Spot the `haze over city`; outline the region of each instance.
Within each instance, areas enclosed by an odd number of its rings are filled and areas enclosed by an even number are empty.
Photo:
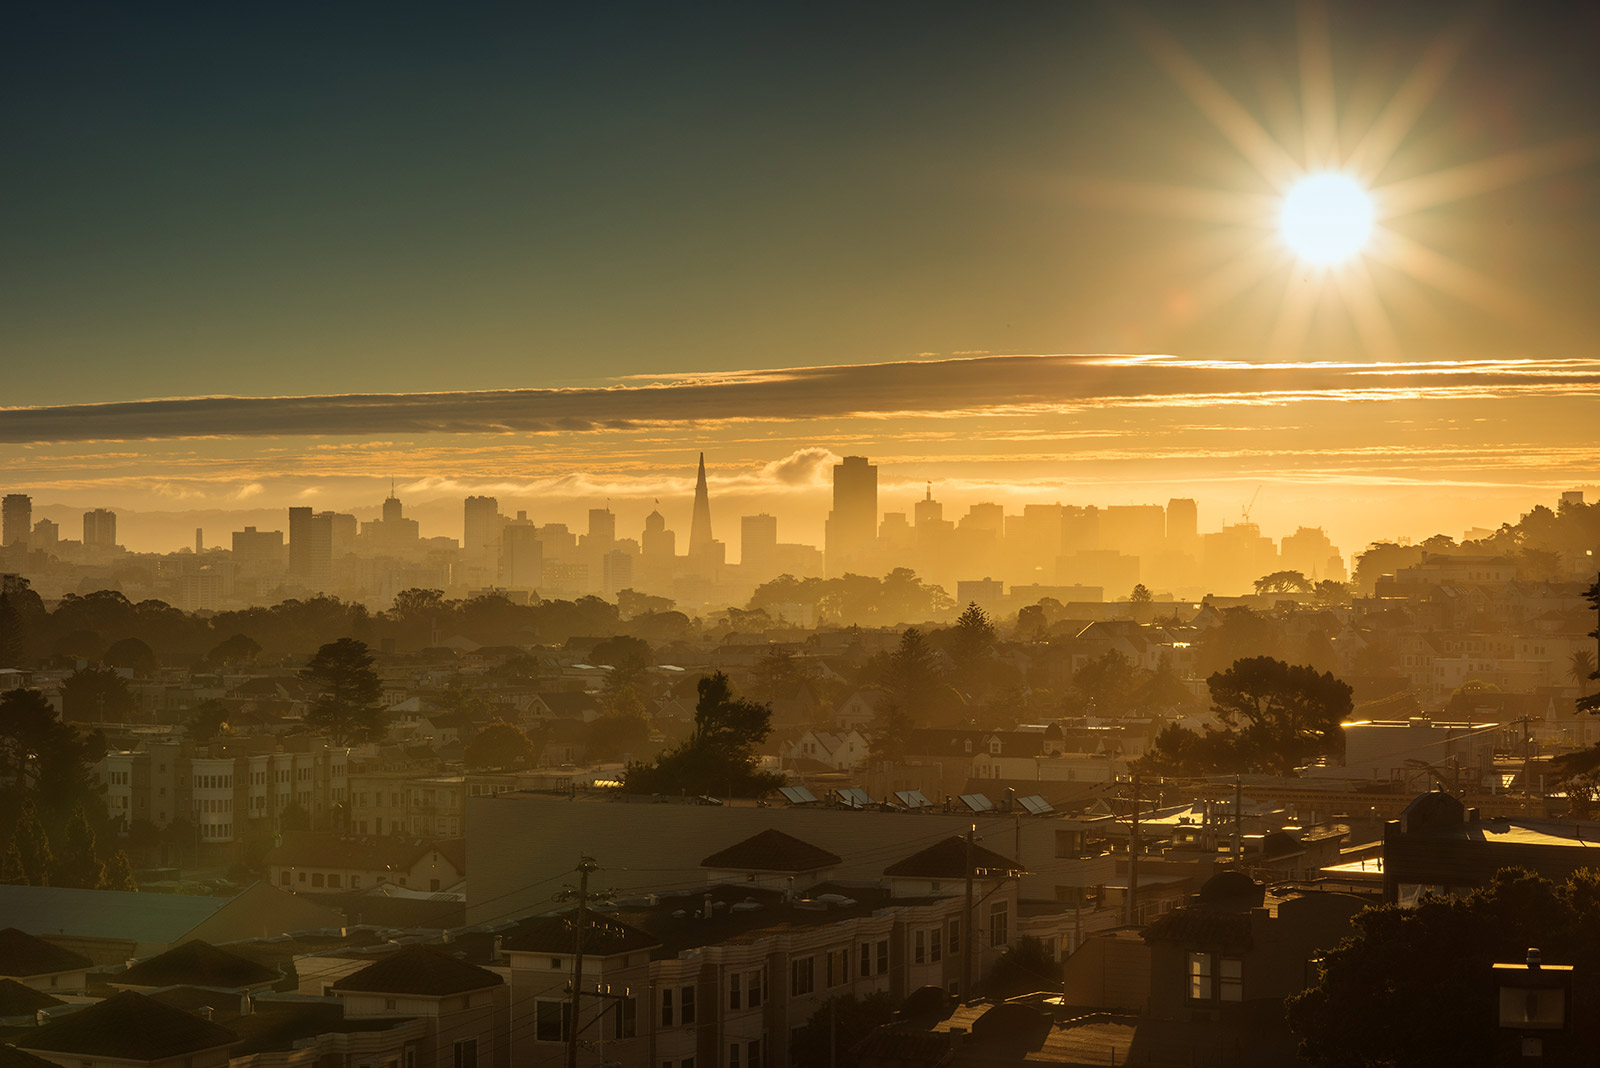
[[[1600,4],[1394,0],[612,4],[94,4],[11,5],[0,24],[0,1068],[1081,1068],[1591,1067],[1600,1039]]]

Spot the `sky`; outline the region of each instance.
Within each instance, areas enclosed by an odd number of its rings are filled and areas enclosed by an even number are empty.
[[[884,510],[908,510],[930,480],[950,515],[979,500],[1117,504],[1199,497],[1203,529],[1250,514],[1273,536],[1321,524],[1348,553],[1373,539],[1497,525],[1569,488],[1600,484],[1600,67],[1594,6],[1453,3],[574,5],[92,5],[67,3],[8,9],[0,49],[0,489],[33,494],[39,515],[115,506],[131,548],[175,548],[203,515],[216,544],[245,516],[269,525],[292,502],[371,514],[394,481],[430,534],[459,534],[461,496],[488,491],[543,521],[573,521],[609,501],[627,532],[655,505],[686,530],[696,454],[706,450],[721,537],[736,542],[736,514],[774,511],[785,539],[819,541],[832,458],[861,453],[880,463]],[[1353,261],[1318,267],[1285,246],[1279,208],[1301,175],[1348,172],[1373,196],[1379,228]]]

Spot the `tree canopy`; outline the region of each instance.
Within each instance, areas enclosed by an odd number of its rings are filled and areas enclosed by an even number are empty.
[[[308,726],[328,733],[336,744],[343,745],[372,739],[381,734],[384,726],[383,710],[380,705],[382,690],[377,674],[372,668],[373,658],[366,644],[352,638],[342,638],[320,647],[302,671],[302,676],[317,685],[321,692],[304,717]]]
[[[698,681],[693,733],[683,744],[663,754],[652,764],[632,764],[624,776],[629,792],[709,795],[756,796],[773,788],[778,782],[777,776],[759,771],[757,749],[770,733],[771,708],[767,704],[735,697],[726,674],[719,671]]]

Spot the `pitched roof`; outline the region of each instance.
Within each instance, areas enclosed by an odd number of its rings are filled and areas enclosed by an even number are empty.
[[[36,990],[12,979],[0,979],[0,1017],[22,1016],[31,1015],[41,1009],[64,1004],[61,1000],[45,992]]]
[[[182,984],[226,988],[254,986],[273,983],[282,977],[278,972],[256,962],[215,947],[203,941],[195,939],[134,965],[112,979],[113,986],[159,987]]]
[[[10,1045],[0,1044],[0,1068],[58,1068],[54,1063],[20,1050]]]
[[[383,957],[364,968],[335,982],[332,987],[336,991],[367,992],[440,997],[499,985],[504,981],[498,974],[460,960],[431,946],[413,945]]]
[[[203,1018],[131,992],[123,992],[86,1008],[57,1018],[39,1028],[15,1036],[22,1049],[87,1055],[141,1061],[152,1061],[232,1044],[238,1040],[233,1032]]]
[[[709,856],[701,861],[701,867],[727,870],[799,873],[815,871],[843,863],[839,856],[776,829],[769,828]]]
[[[883,874],[890,878],[961,879],[966,877],[967,852],[968,844],[961,835],[953,835],[886,868]],[[1014,872],[1022,870],[1022,865],[1011,859],[975,844],[971,848],[972,865],[978,874],[983,875],[993,871]]]
[[[28,977],[90,968],[94,964],[88,957],[54,945],[14,927],[0,929],[0,976]]]
[[[573,953],[575,941],[574,910],[559,914],[537,918],[517,933],[504,939],[503,948],[510,951],[562,953]],[[638,928],[610,917],[590,912],[585,930],[584,944],[586,953],[603,956],[651,948],[661,944],[654,936]]]
[[[0,885],[0,914],[23,930],[61,932],[78,937],[120,939],[164,944],[176,941],[229,903],[230,898],[187,895],[13,885]]]
[[[285,836],[285,841],[266,856],[267,864],[312,868],[332,868],[365,871],[408,871],[428,853],[436,851],[459,872],[466,873],[465,839],[428,839],[401,837],[344,838],[321,832],[304,832]]]

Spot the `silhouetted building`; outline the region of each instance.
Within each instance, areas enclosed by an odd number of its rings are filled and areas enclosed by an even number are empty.
[[[25,494],[7,494],[0,503],[0,544],[8,546],[15,544],[27,545],[32,528],[31,507],[31,497]]]
[[[237,572],[261,573],[282,567],[284,560],[284,533],[280,531],[259,531],[253,526],[246,526],[244,530],[232,532],[232,555]]]
[[[675,533],[667,528],[665,519],[658,510],[654,510],[645,518],[645,524],[641,537],[641,551],[644,556],[655,558],[670,558],[675,556]]]
[[[48,552],[54,550],[60,541],[60,532],[58,524],[47,518],[43,518],[33,525],[30,546],[31,548]]]
[[[1193,552],[1198,544],[1198,517],[1196,500],[1187,498],[1169,500],[1166,510],[1166,539],[1168,548],[1182,552]]]
[[[1100,548],[1116,550],[1126,555],[1144,558],[1152,557],[1164,549],[1167,538],[1167,525],[1164,510],[1160,505],[1112,505],[1100,511],[1099,528]]]
[[[83,513],[83,543],[86,549],[111,549],[117,545],[116,529],[116,514],[108,509],[96,509]]]
[[[590,509],[588,513],[588,529],[586,537],[586,547],[598,552],[606,552],[611,550],[616,543],[615,516],[607,507],[599,509]]]
[[[712,527],[704,455],[702,451],[699,459],[688,552],[691,557],[696,557],[705,553],[714,537]]]
[[[538,530],[530,521],[520,518],[507,524],[502,536],[501,581],[508,588],[520,590],[533,590],[542,583],[544,559],[543,546],[538,536]]]
[[[741,517],[741,534],[740,563],[758,583],[776,575],[777,537],[777,518],[764,512],[762,514]]]
[[[1320,527],[1314,528],[1301,526],[1294,534],[1286,536],[1280,542],[1280,564],[1282,569],[1297,571],[1311,580],[1323,580],[1344,581],[1347,574],[1341,553]]]
[[[833,507],[826,520],[825,533],[826,568],[830,575],[840,575],[853,566],[861,566],[874,548],[878,510],[878,469],[864,457],[848,456],[833,468]]]
[[[489,496],[470,496],[465,499],[462,550],[463,556],[470,565],[482,567],[492,563],[498,559],[501,518],[497,498]]]
[[[289,579],[294,583],[315,591],[327,591],[332,585],[333,536],[332,513],[316,513],[309,507],[290,507],[289,512]]]

